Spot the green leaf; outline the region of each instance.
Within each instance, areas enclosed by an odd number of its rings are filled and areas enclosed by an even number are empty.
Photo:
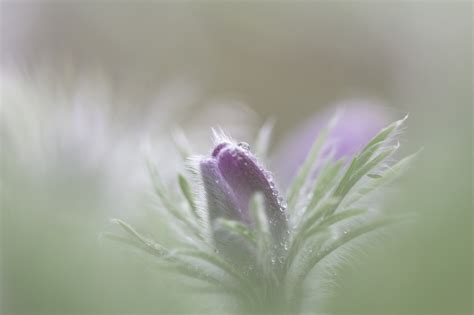
[[[117,224],[123,228],[127,233],[142,244],[141,248],[150,253],[154,255],[159,257],[163,257],[169,254],[168,250],[159,244],[145,237],[140,234],[131,226],[123,221],[119,219],[113,219],[112,222]]]
[[[260,192],[253,195],[250,202],[250,213],[252,218],[255,223],[255,231],[257,235],[270,235],[270,228],[268,223],[268,219],[266,215],[263,195]]]
[[[288,263],[287,268],[286,283],[289,296],[289,301],[297,300],[301,295],[301,289],[304,281],[306,277],[307,273],[303,272],[307,270],[309,265],[311,264],[311,260],[315,252],[317,252],[329,238],[331,234],[326,231],[318,235],[318,237],[311,238],[304,243],[290,262]]]
[[[294,232],[292,236],[287,257],[286,265],[289,267],[296,256],[298,255],[301,248],[309,238],[308,231],[315,225],[317,221],[323,217],[325,213],[332,209],[340,201],[337,199],[329,199],[321,203],[319,207],[308,216],[304,216],[303,219]]]
[[[268,151],[270,146],[273,130],[275,124],[275,120],[273,119],[268,119],[263,125],[260,129],[257,135],[255,143],[256,148],[255,151],[256,155],[262,159],[266,160],[268,153]]]
[[[334,214],[339,207],[341,203],[354,185],[364,176],[368,174],[390,156],[398,149],[398,145],[387,146],[388,141],[392,141],[391,136],[396,133],[406,118],[394,123],[383,129],[367,144],[361,152],[352,159],[351,163],[338,183],[334,183],[343,165],[342,161],[335,163],[327,163],[320,171],[313,194],[304,212],[298,220],[292,236],[292,240],[287,259],[287,269],[305,247],[306,242],[319,235],[333,225],[343,220],[361,215],[366,211],[358,209],[348,210]],[[384,174],[378,174],[372,177],[378,178]],[[328,197],[327,193],[332,191]]]
[[[369,151],[370,148],[382,143],[383,142],[389,138],[395,131],[399,130],[399,129],[407,119],[408,115],[405,116],[405,117],[399,120],[394,122],[388,126],[384,128],[366,145],[362,151],[362,152],[367,151]],[[360,162],[364,163],[364,160]]]
[[[351,209],[349,210],[342,211],[339,213],[323,218],[324,209],[320,212],[322,212],[318,217],[318,219],[323,219],[317,222],[312,223],[314,224],[308,224],[307,226],[303,226],[295,238],[295,241],[290,249],[289,258],[287,264],[291,264],[297,254],[306,241],[321,233],[326,231],[331,226],[341,221],[364,214],[368,211],[364,209]]]
[[[383,177],[379,174],[367,174],[367,176],[371,178],[376,179],[382,178]]]
[[[255,236],[253,233],[248,227],[248,226],[238,221],[221,218],[217,218],[219,219],[216,219],[216,224],[217,226],[226,230],[230,233],[236,235],[240,236],[255,246],[256,242]]]
[[[198,225],[191,221],[189,219],[180,209],[176,207],[174,202],[169,198],[170,194],[171,193],[167,192],[161,181],[159,174],[155,166],[152,162],[148,160],[148,166],[151,177],[155,190],[157,196],[164,207],[175,219],[182,223],[186,226],[186,230],[183,231],[188,235],[190,230],[193,236],[195,236],[201,240],[205,240],[205,236],[201,232],[198,227]]]
[[[290,211],[294,211],[294,208],[302,190],[311,174],[311,172],[314,168],[317,161],[319,155],[323,147],[329,132],[329,128],[327,127],[321,131],[316,140],[313,144],[311,149],[303,164],[300,168],[298,172],[289,189],[288,198],[288,208]]]
[[[203,268],[198,265],[180,262],[169,266],[171,268],[177,271],[181,274],[191,278],[207,282],[207,283],[212,284],[219,287],[226,287],[225,283],[221,277],[211,273],[208,268]]]
[[[345,203],[346,206],[350,206],[375,190],[381,187],[390,183],[396,179],[404,173],[410,166],[417,157],[420,151],[404,158],[393,165],[384,170],[379,172],[376,177],[371,177],[373,180],[367,182],[364,186],[357,190],[357,193],[351,194],[351,198]]]
[[[180,128],[175,128],[175,129],[172,134],[172,140],[178,152],[183,160],[187,159],[188,157],[192,155],[191,145],[184,131]]]
[[[380,131],[363,149],[358,155],[354,157],[350,165],[346,171],[335,192],[343,197],[349,190],[354,182],[354,174],[358,173],[362,167],[366,167],[372,157],[382,146],[386,142],[390,140],[390,136],[397,132],[408,117],[408,115],[403,118],[403,119],[396,121]],[[371,161],[376,161],[375,158]],[[365,172],[366,174],[370,169]]]
[[[353,175],[347,184],[347,186],[343,186],[342,193],[344,195],[365,175],[372,170],[391,155],[398,150],[399,144],[389,147],[383,150],[377,155],[356,171],[355,171]]]
[[[319,207],[308,216],[304,218],[301,224],[300,231],[297,233],[301,233],[301,235],[305,235],[308,230],[315,225],[318,220],[324,217],[328,213],[332,212],[335,207],[339,204],[340,200],[339,198],[330,198],[326,200],[319,206]]]
[[[130,246],[139,248],[141,245],[142,244],[137,241],[126,237],[121,236],[111,233],[101,233],[100,237],[102,237],[110,240],[116,242],[124,244]]]
[[[315,188],[309,203],[307,207],[306,213],[310,213],[314,209],[315,209],[318,204],[322,199],[329,191],[332,187],[344,163],[343,159],[336,162],[330,162],[321,170],[319,175],[318,175]]]
[[[238,281],[243,285],[249,285],[248,281],[231,265],[224,260],[218,255],[213,253],[209,253],[204,251],[191,249],[181,249],[175,254],[180,255],[187,256],[199,259],[204,261],[212,265],[228,275]]]
[[[376,156],[363,165],[358,165],[357,161],[358,157],[355,157],[349,168],[346,172],[343,178],[339,183],[336,189],[333,194],[335,198],[339,198],[340,202],[344,199],[346,195],[359,180],[386,159],[390,156],[399,148],[399,144],[391,146],[381,150]],[[328,211],[325,215],[330,215],[335,212],[339,205],[338,203],[334,208]]]
[[[148,253],[160,258],[170,263],[168,267],[172,268],[189,277],[205,281],[212,284],[220,286],[224,285],[222,278],[215,275],[215,271],[207,267],[202,266],[185,261],[175,253],[172,253],[167,249],[161,245],[150,239],[146,238],[137,232],[133,227],[119,219],[114,219],[113,222],[119,225],[139,243],[128,242],[120,237],[113,237],[116,241],[121,241],[127,244],[143,250]],[[227,274],[232,275],[229,271],[222,268],[223,264],[216,263],[216,260],[213,260],[210,255],[206,255],[204,252],[200,251],[200,257],[206,257],[208,261],[212,260],[212,265]],[[190,251],[183,250],[184,253],[190,253]],[[181,251],[177,251],[178,254]]]
[[[195,204],[192,191],[189,183],[185,177],[181,174],[178,174],[178,180],[181,191],[187,202],[193,215],[194,215],[196,219],[200,219],[199,215],[197,212],[196,204]]]
[[[270,230],[269,224],[265,209],[264,198],[262,193],[255,193],[251,199],[250,204],[250,212],[252,219],[255,224],[254,232],[256,241],[256,249],[257,261],[261,267],[264,274],[268,276],[272,273],[271,268],[271,259],[274,254],[272,248],[272,236]]]
[[[312,250],[308,251],[303,251],[306,256],[298,266],[297,268],[291,268],[291,273],[290,277],[295,284],[295,286],[301,286],[306,277],[315,266],[319,262],[334,251],[358,237],[366,234],[372,231],[388,225],[395,222],[393,219],[386,218],[384,219],[379,219],[365,224],[344,233],[341,237],[321,247],[319,246],[314,246]]]
[[[314,234],[319,233],[319,231],[324,229],[337,223],[344,220],[362,215],[363,214],[367,213],[367,209],[352,209],[348,210],[345,210],[331,215],[326,217],[319,223],[315,225],[310,229],[306,231],[306,237],[310,237]]]

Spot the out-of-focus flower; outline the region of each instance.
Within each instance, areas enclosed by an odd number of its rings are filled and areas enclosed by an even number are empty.
[[[42,7],[40,3],[27,3],[15,1],[2,1],[0,4],[0,33],[2,48],[0,57],[2,65],[8,64],[15,60],[23,58],[30,53],[37,52],[39,43],[44,43],[44,41],[40,40],[40,36],[31,36],[32,31],[36,31],[39,29],[38,24],[43,13]]]
[[[43,188],[56,186],[55,181],[59,178],[66,180],[70,186],[80,182],[86,196],[90,193],[106,203],[99,208],[112,210],[134,208],[136,203],[150,187],[149,177],[143,159],[152,156],[158,157],[165,178],[174,177],[181,166],[181,159],[175,149],[170,136],[178,123],[186,125],[183,132],[192,135],[193,150],[201,150],[208,146],[208,137],[201,132],[203,125],[215,124],[217,118],[226,129],[241,136],[248,136],[254,113],[242,105],[230,107],[212,103],[201,110],[202,114],[191,115],[191,107],[202,97],[193,83],[183,79],[174,79],[159,87],[153,100],[142,104],[134,104],[137,109],[133,111],[132,100],[114,87],[112,79],[98,69],[80,71],[66,65],[59,71],[45,63],[28,71],[21,71],[15,67],[4,68],[0,74],[1,88],[0,139],[2,143],[2,177],[15,176],[21,173],[33,182],[41,182]],[[78,199],[93,201],[84,197],[79,188],[74,186]],[[206,120],[205,116],[211,111],[217,114]],[[167,154],[160,154],[166,150]]]
[[[278,173],[279,180],[281,185],[286,186],[294,176],[308,154],[313,143],[320,133],[326,126],[329,120],[337,113],[337,122],[330,132],[326,144],[328,149],[330,149],[336,160],[345,157],[351,157],[361,149],[378,131],[389,123],[393,118],[393,113],[386,107],[367,102],[357,101],[346,101],[338,104],[332,107],[324,113],[318,113],[286,136],[277,149],[273,157],[273,167]]]
[[[209,214],[211,222],[222,217],[237,220],[249,225],[254,225],[249,209],[252,196],[257,193],[262,193],[267,217],[273,237],[279,241],[283,238],[287,229],[287,219],[285,210],[286,206],[282,197],[276,188],[271,173],[265,170],[250,151],[247,143],[236,144],[230,141],[219,142],[213,150],[211,157],[201,159],[200,168],[206,194]]]
[[[40,183],[44,193],[56,194],[56,198],[50,199],[50,204],[54,202],[73,203],[77,200],[88,204],[83,207],[93,211],[98,208],[111,210],[126,209],[132,206],[150,183],[140,155],[141,145],[147,140],[142,128],[136,128],[133,120],[122,113],[118,105],[113,104],[114,90],[104,74],[99,72],[77,73],[62,80],[43,67],[28,74],[13,70],[1,72],[2,94],[0,136],[4,149],[1,158],[3,165],[2,177],[6,178],[7,184],[14,182],[11,177],[26,178],[29,183]],[[64,189],[72,192],[68,195],[61,193]],[[57,181],[65,181],[60,186]]]

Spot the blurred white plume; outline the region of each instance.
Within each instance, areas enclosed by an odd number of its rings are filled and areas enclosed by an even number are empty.
[[[182,162],[171,138],[178,125],[183,125],[182,132],[189,136],[192,151],[207,147],[211,127],[220,124],[242,137],[251,134],[256,115],[244,106],[211,105],[195,110],[202,97],[192,83],[176,80],[160,87],[154,100],[148,104],[135,104],[122,94],[104,74],[99,71],[85,73],[67,69],[61,77],[46,66],[31,72],[7,71],[1,72],[1,111],[0,134],[2,146],[2,183],[7,186],[11,178],[20,176],[30,182],[37,181],[44,187],[57,187],[51,183],[61,177],[69,185],[79,184],[84,191],[76,191],[82,198],[89,199],[87,191],[93,187],[95,195],[101,200],[105,197],[106,207],[111,209],[133,207],[137,198],[150,189],[149,181],[144,161],[145,157],[155,160],[163,171],[164,178],[175,175]]]

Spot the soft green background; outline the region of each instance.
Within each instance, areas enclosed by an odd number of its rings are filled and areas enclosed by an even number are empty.
[[[402,137],[403,152],[408,153],[424,147],[417,164],[385,200],[388,211],[418,214],[416,222],[374,243],[363,251],[355,253],[349,265],[340,267],[325,300],[317,290],[309,291],[308,311],[348,314],[472,314],[472,249],[472,134],[472,3],[467,1],[447,2],[411,1],[283,2],[99,2],[33,2],[1,1],[2,68],[7,69],[32,69],[46,64],[61,76],[65,64],[84,71],[100,68],[113,83],[116,98],[130,100],[132,112],[141,113],[140,105],[153,98],[161,84],[175,78],[184,78],[197,86],[201,93],[193,111],[207,100],[217,97],[241,100],[262,116],[272,115],[278,119],[277,139],[312,113],[337,101],[351,98],[380,100],[402,112],[409,112],[408,130]],[[1,243],[1,314],[86,314],[206,312],[220,313],[225,309],[222,301],[184,291],[176,278],[148,269],[138,260],[109,243],[99,240],[98,234],[108,228],[108,220],[112,215],[100,194],[100,182],[94,187],[90,178],[80,182],[81,174],[67,163],[63,172],[27,176],[10,161],[2,164]],[[2,161],[14,160],[14,154],[2,145]]]

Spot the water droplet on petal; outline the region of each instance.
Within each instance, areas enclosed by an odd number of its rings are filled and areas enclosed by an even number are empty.
[[[239,142],[238,144],[238,148],[239,147],[247,151],[251,150],[250,149],[250,145],[248,143],[244,142]]]

